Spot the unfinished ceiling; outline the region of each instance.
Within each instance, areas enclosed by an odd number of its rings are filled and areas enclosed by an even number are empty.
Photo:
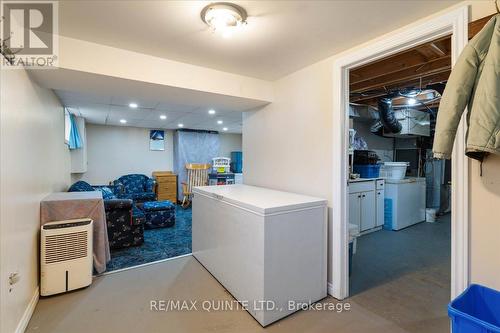
[[[206,25],[200,20],[200,11],[209,1],[60,1],[60,33],[66,36],[170,59],[238,74],[270,80],[274,80],[327,57],[415,21],[459,2],[458,0],[428,0],[384,1],[375,0],[371,1],[233,1],[245,8],[249,15],[248,24],[242,32],[229,39],[211,33]]]
[[[423,89],[429,85],[444,83],[447,81],[451,72],[451,37],[444,37],[383,59],[357,68],[350,71],[350,101],[355,103],[362,104],[376,105],[379,98],[387,94],[387,92],[412,88]]]
[[[415,88],[423,88],[446,83],[451,73],[451,37],[447,36],[379,60],[354,69],[350,71],[350,102],[352,103],[376,106],[380,97],[385,96],[387,92]],[[472,39],[483,27],[493,15],[490,15],[481,19],[469,23],[468,32],[468,38]],[[439,100],[433,104],[419,105],[413,108],[422,108],[438,106]]]

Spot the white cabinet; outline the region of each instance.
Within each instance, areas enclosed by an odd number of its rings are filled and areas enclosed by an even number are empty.
[[[375,196],[375,191],[371,191],[367,192],[361,192],[361,208],[360,231],[362,232],[374,228],[376,223],[376,216],[375,211],[376,213]]]
[[[380,190],[376,190],[376,225],[377,227],[385,225],[384,224],[384,192],[383,188],[382,190],[378,189]]]
[[[353,194],[349,194],[349,223],[358,226],[358,230],[361,223],[361,194],[359,193],[351,193]]]
[[[192,251],[194,256],[237,300],[247,303],[247,310],[261,325],[265,326],[298,310],[290,305],[299,302],[315,302],[327,296],[327,200],[246,185],[199,186],[194,189],[192,228]],[[265,301],[269,301],[273,304],[267,309]]]
[[[360,233],[371,229],[382,226],[384,223],[384,180],[376,179],[371,180],[362,180],[350,183],[349,190],[349,223],[359,226]]]

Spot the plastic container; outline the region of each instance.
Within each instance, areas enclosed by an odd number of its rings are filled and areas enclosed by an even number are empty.
[[[242,160],[242,152],[240,151],[235,151],[231,152],[231,160],[235,162],[243,161]]]
[[[385,162],[383,166],[383,175],[386,179],[395,180],[399,180],[404,179],[406,174],[406,170],[409,164],[408,162]]]
[[[452,301],[448,306],[448,314],[451,319],[452,333],[500,333],[500,292],[480,285],[473,284],[466,289],[463,293]]]
[[[353,275],[352,274],[353,254],[353,241],[349,242],[349,276]]]
[[[242,173],[242,169],[243,159],[242,152],[238,151],[234,151],[232,152],[231,153],[231,172],[238,173]]]
[[[437,210],[434,208],[426,208],[426,222],[428,222],[432,223],[436,222],[436,216]]]
[[[380,164],[369,164],[363,165],[355,164],[354,163],[353,168],[354,173],[359,173],[361,178],[378,178],[380,173]]]

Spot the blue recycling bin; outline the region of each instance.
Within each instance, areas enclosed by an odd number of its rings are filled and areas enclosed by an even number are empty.
[[[452,333],[500,333],[500,292],[477,284],[472,284],[459,296],[448,305],[448,314],[451,319]]]

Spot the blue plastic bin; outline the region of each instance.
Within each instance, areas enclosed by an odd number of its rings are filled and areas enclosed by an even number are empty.
[[[448,313],[451,319],[452,333],[500,333],[500,292],[480,285],[474,284],[470,286],[459,296],[448,305]]]
[[[353,168],[354,173],[359,173],[361,178],[375,178],[379,177],[380,171],[380,166],[379,164],[367,165],[363,165],[355,164],[354,163]]]

